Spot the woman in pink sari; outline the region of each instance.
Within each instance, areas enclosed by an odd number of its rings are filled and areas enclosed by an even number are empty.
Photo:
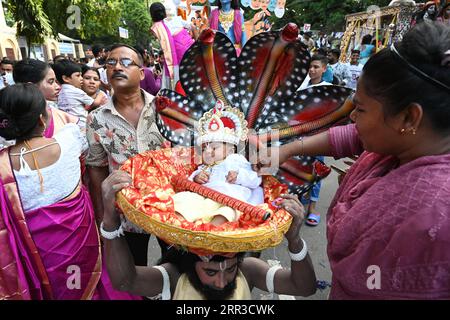
[[[171,89],[173,89],[179,80],[179,66],[184,54],[194,42],[186,28],[190,28],[190,24],[177,16],[175,12],[171,12],[171,17],[168,17],[165,6],[159,2],[154,2],[149,9],[153,23],[150,30],[157,38],[164,53],[164,69],[166,70],[163,75],[163,85],[165,83],[164,78],[169,78],[171,82]],[[177,11],[174,6],[170,11]]]
[[[331,299],[450,299],[450,58],[450,27],[437,23],[424,23],[415,27],[404,37],[403,41],[383,50],[370,59],[365,66],[354,97],[355,109],[350,117],[356,124],[333,128],[325,132],[280,147],[280,164],[293,155],[329,155],[339,158],[360,154],[359,158],[350,169],[342,182],[328,211],[327,222],[328,253],[332,274]]]
[[[16,139],[16,144],[0,152],[0,203],[1,207],[0,224],[0,299],[87,299],[130,298],[112,289],[107,274],[102,272],[102,258],[99,238],[90,197],[80,180],[81,175],[79,157],[87,145],[77,125],[68,123],[49,139],[45,135],[48,119],[45,97],[34,84],[17,84],[0,91],[0,135],[8,140]]]

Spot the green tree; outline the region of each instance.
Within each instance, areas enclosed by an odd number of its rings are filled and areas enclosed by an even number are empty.
[[[280,20],[275,17],[271,18],[274,23],[274,28],[280,28],[289,22],[294,22],[301,27],[305,23],[311,24],[311,28],[317,30],[322,30],[327,32],[336,31],[343,31],[345,27],[345,16],[349,14],[364,11],[371,5],[376,5],[380,7],[387,6],[391,0],[287,0],[286,5],[286,13]]]
[[[48,12],[51,23],[54,29],[55,33],[61,33],[71,37],[80,39],[84,42],[89,44],[98,43],[111,44],[115,42],[125,42],[129,44],[140,44],[145,46],[150,42],[149,29],[151,24],[151,20],[148,11],[146,2],[141,0],[46,0],[44,4],[45,12]],[[75,29],[68,21],[73,18],[75,13],[67,9],[72,5],[76,6],[80,14],[79,24]],[[119,26],[128,29],[129,33],[129,39],[123,39],[119,38]]]
[[[143,1],[137,0],[123,0],[122,15],[122,19],[126,24],[124,27],[128,29],[129,33],[129,39],[124,41],[132,45],[138,44],[146,48],[150,42],[150,35],[149,30],[152,22],[146,5]]]
[[[25,36],[29,49],[32,43],[43,43],[45,36],[51,35],[53,31],[48,17],[43,10],[43,0],[8,0],[6,3],[6,8],[10,13],[17,25],[17,36]],[[30,49],[27,55],[30,56]]]
[[[44,6],[45,10],[48,14],[52,25],[56,33],[62,33],[71,37],[77,38],[88,41],[100,38],[118,38],[118,28],[120,24],[120,18],[123,4],[121,0],[46,0]],[[79,11],[79,24],[73,27],[73,23],[68,23]],[[76,7],[76,13],[67,9],[72,5]]]

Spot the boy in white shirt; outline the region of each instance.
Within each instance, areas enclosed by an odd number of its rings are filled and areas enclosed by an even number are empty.
[[[353,89],[354,90],[356,90],[358,80],[361,74],[363,69],[363,65],[359,63],[360,55],[360,51],[355,49],[351,52],[350,64],[349,62],[348,67],[351,75],[351,79],[347,85],[349,87]]]
[[[87,114],[90,109],[105,104],[108,100],[106,95],[100,91],[95,98],[95,99],[91,97],[81,89],[83,79],[81,73],[81,66],[73,62],[64,59],[63,61],[59,62],[54,65],[54,70],[58,81],[61,85],[61,90],[58,97],[58,108],[79,118],[78,126],[85,132]]]
[[[320,55],[316,55],[311,58],[309,71],[308,75],[305,80],[301,86],[298,90],[302,90],[307,89],[313,87],[326,85],[330,85],[332,84],[322,80],[322,78],[327,69],[328,60],[326,56]],[[302,198],[307,203],[304,203],[307,209],[305,223],[310,226],[317,226],[320,222],[320,214],[316,211],[315,206],[318,201],[321,187],[321,181],[314,185],[310,192],[309,199]],[[318,156],[317,159],[323,161],[325,157],[321,156]]]
[[[298,90],[302,90],[306,89],[310,87],[325,85],[330,85],[332,84],[322,80],[323,76],[327,69],[328,60],[325,56],[321,55],[314,55],[311,59],[309,70],[308,74],[304,81]]]

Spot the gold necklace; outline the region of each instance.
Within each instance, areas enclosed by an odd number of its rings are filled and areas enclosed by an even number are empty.
[[[205,167],[201,170],[204,172],[206,172],[211,169],[215,166],[223,162],[225,160],[221,160],[217,161],[213,163],[208,165],[209,164],[204,164]]]
[[[220,9],[219,20],[219,21],[223,28],[226,34],[227,33],[233,25],[234,19],[234,10],[230,10],[230,12],[228,13],[224,12],[221,10]]]

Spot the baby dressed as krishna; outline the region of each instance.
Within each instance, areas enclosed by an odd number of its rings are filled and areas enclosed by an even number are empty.
[[[205,113],[199,121],[198,130],[199,136],[197,142],[202,151],[202,164],[190,175],[189,179],[204,186],[255,206],[264,203],[263,190],[261,186],[262,180],[256,172],[252,170],[250,162],[242,155],[237,153],[238,144],[246,142],[248,133],[247,122],[242,112],[236,108],[225,106],[222,101],[218,100],[215,107],[211,110]],[[197,220],[216,225],[237,221],[242,213],[238,211],[192,192],[179,192],[173,196],[175,211],[191,223]]]

